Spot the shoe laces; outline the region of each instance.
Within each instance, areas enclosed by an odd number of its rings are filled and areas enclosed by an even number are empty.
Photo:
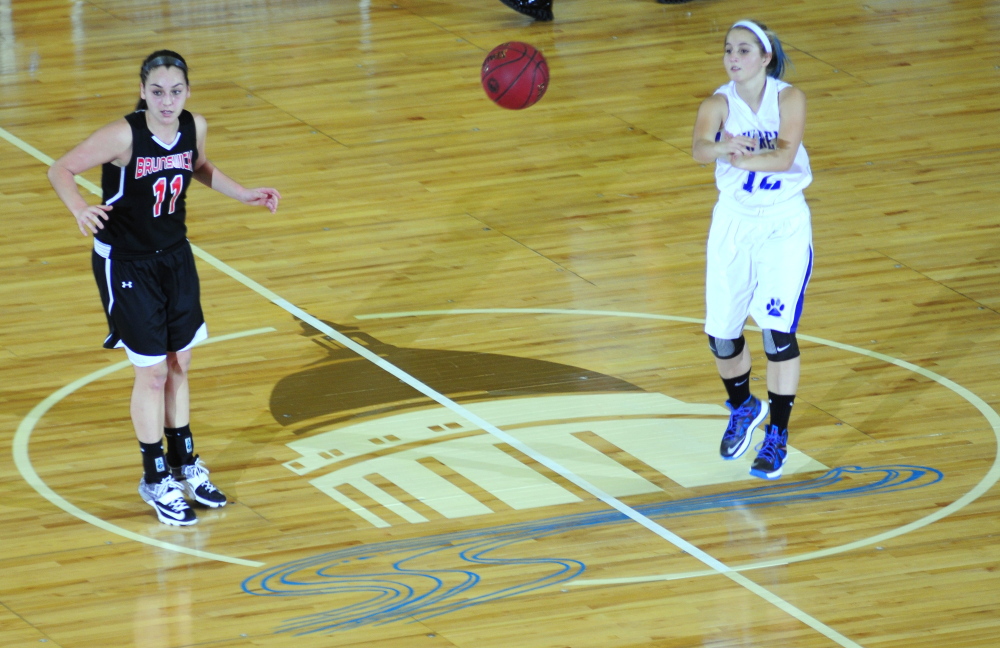
[[[153,492],[157,500],[163,505],[177,512],[183,511],[189,507],[183,497],[183,488],[179,482],[168,474],[162,481],[155,485]]]
[[[727,401],[727,406],[732,411],[729,424],[724,434],[724,438],[732,438],[741,434],[740,422],[745,421],[752,416],[755,399],[751,396],[745,403],[735,408]]]
[[[764,440],[756,446],[755,451],[758,451],[758,458],[763,459],[773,464],[781,458],[779,453],[781,448],[784,444],[783,436],[780,430],[775,426],[769,426]]]
[[[182,467],[182,473],[186,479],[197,487],[202,487],[209,492],[214,492],[218,489],[213,485],[209,479],[209,471],[204,465],[199,457],[195,455],[195,463],[187,465]]]

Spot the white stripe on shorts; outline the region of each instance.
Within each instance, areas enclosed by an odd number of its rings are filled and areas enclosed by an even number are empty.
[[[107,311],[110,316],[114,303],[114,293],[112,285],[112,262],[110,258],[105,258],[105,277],[109,298]]]

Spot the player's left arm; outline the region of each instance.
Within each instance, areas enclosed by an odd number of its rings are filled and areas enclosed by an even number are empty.
[[[790,169],[803,138],[806,116],[806,103],[805,94],[796,87],[788,87],[781,91],[778,98],[780,123],[775,150],[760,150],[754,155],[733,158],[730,163],[735,167],[749,171],[782,172]]]
[[[207,137],[207,122],[201,114],[194,114],[196,129],[198,154],[193,173],[194,178],[203,184],[227,196],[248,205],[267,207],[272,214],[276,212],[281,196],[276,189],[266,187],[247,189],[224,173],[209,160],[205,154],[205,145]]]

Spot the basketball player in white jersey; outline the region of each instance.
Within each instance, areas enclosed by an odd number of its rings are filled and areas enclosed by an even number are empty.
[[[771,413],[750,474],[770,480],[780,477],[787,452],[788,421],[799,381],[800,360],[796,334],[813,260],[810,212],[802,193],[812,180],[808,156],[802,142],[806,113],[805,94],[780,79],[788,61],[776,36],[760,23],[744,20],[735,23],[726,34],[723,62],[730,80],[700,105],[694,129],[692,155],[701,164],[714,162],[719,198],[714,209],[707,247],[705,331],[727,392],[731,417],[720,446],[721,458],[731,461],[743,455],[751,444],[753,430]],[[767,359],[767,403],[752,395],[749,388],[751,357],[742,333],[749,314],[763,331],[764,348]]]
[[[186,194],[192,178],[244,204],[264,206],[274,214],[281,195],[272,188],[247,189],[224,174],[205,157],[206,119],[183,108],[190,93],[187,64],[178,53],[163,49],[148,56],[140,68],[140,100],[135,111],[101,128],[53,164],[47,174],[57,194],[75,218],[81,234],[95,236],[92,264],[109,327],[105,348],[123,348],[135,369],[130,411],[142,455],[144,475],[139,484],[140,497],[155,509],[161,523],[185,527],[198,521],[184,496],[210,508],[225,506],[227,499],[210,481],[208,471],[194,452],[190,424],[188,373],[193,346],[208,336],[200,303],[199,283],[191,247],[186,237]],[[73,176],[102,164],[103,199],[100,205],[89,205],[78,189]],[[164,435],[167,440],[166,456],[163,447]]]

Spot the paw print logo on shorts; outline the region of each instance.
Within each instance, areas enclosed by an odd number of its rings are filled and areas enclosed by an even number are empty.
[[[767,306],[767,311],[769,315],[777,317],[781,317],[783,311],[785,307],[778,298],[772,298],[769,302]]]

